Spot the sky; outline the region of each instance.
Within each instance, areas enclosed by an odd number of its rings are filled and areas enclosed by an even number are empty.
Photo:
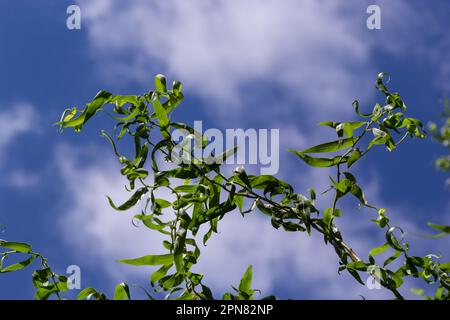
[[[111,121],[103,114],[78,133],[67,131],[60,135],[54,125],[65,108],[84,105],[101,89],[124,94],[141,94],[152,88],[154,74],[163,73],[170,80],[181,80],[186,98],[174,114],[176,120],[192,124],[196,120],[202,120],[205,128],[280,129],[280,177],[305,194],[310,186],[322,191],[328,187],[328,169],[310,169],[287,150],[304,148],[332,138],[332,132],[315,125],[322,120],[347,121],[356,119],[351,104],[357,98],[365,111],[383,98],[374,88],[375,76],[383,70],[391,74],[390,88],[401,93],[411,115],[425,122],[438,121],[443,100],[450,93],[450,19],[450,2],[442,0],[340,1],[257,0],[234,1],[142,1],[99,0],[95,1],[0,0],[0,238],[32,243],[35,250],[47,256],[53,268],[63,274],[69,265],[81,266],[83,287],[93,286],[112,296],[115,284],[123,281],[148,286],[148,276],[152,269],[130,267],[118,264],[115,260],[159,252],[161,238],[148,230],[134,227],[131,222],[133,212],[117,213],[107,205],[106,194],[120,201],[127,197],[118,164],[100,130],[113,128]],[[221,221],[220,232],[203,250],[197,271],[205,273],[205,283],[221,294],[238,283],[248,264],[254,265],[254,288],[281,298],[304,299],[360,299],[360,295],[370,299],[391,297],[383,290],[369,290],[344,274],[337,275],[338,261],[332,248],[326,247],[318,235],[289,234],[273,229],[269,221],[257,213],[244,217],[232,212]],[[391,153],[380,147],[354,168],[370,202],[386,209],[394,224],[404,227],[416,254],[439,253],[450,259],[448,238],[428,241],[413,234],[428,231],[426,221],[450,225],[449,189],[445,185],[446,175],[435,170],[434,160],[446,150],[430,139],[409,141]],[[348,242],[360,253],[383,243],[383,236],[370,221],[370,212],[357,207],[357,202],[349,202],[344,217],[338,222]],[[29,299],[33,297],[30,268],[0,277],[0,299]],[[377,4],[381,10],[381,30],[369,30],[366,25],[367,6]],[[81,30],[68,30],[66,8],[74,3],[81,8]],[[132,289],[140,297],[139,289]]]

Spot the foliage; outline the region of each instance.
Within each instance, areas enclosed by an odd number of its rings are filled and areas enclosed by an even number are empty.
[[[439,130],[437,123],[430,123],[428,127],[434,139],[449,151],[450,145],[450,100],[447,98],[444,102],[444,109],[442,113],[442,117],[446,120]],[[445,172],[450,172],[450,155],[438,157],[435,162],[437,168]],[[429,222],[428,226],[440,232],[432,237],[437,238],[448,235],[450,234],[450,226],[439,225]],[[448,178],[445,184],[450,184],[450,178]]]
[[[434,139],[440,143],[444,147],[449,151],[450,149],[450,100],[446,99],[444,103],[444,110],[442,116],[445,120],[445,122],[439,129],[437,123],[430,123],[428,127]],[[443,171],[450,172],[450,155],[440,156],[436,161],[436,167]]]
[[[59,275],[53,272],[48,263],[47,259],[40,254],[33,251],[31,245],[23,243],[4,241],[6,240],[0,240],[0,248],[5,249],[0,255],[0,274],[5,273],[14,272],[22,269],[33,263],[36,258],[40,260],[41,269],[34,271],[32,275],[32,282],[36,290],[35,295],[35,299],[42,300],[48,299],[51,295],[55,295],[61,299],[60,293],[68,290],[67,279],[65,276]],[[20,262],[13,263],[6,266],[5,264],[8,259],[16,256],[20,257],[25,256]]]
[[[161,243],[166,253],[117,260],[121,263],[137,266],[147,265],[159,267],[151,274],[150,284],[156,292],[166,292],[166,299],[215,299],[214,295],[203,281],[203,275],[192,271],[200,257],[199,237],[204,246],[217,233],[219,225],[224,216],[238,209],[243,216],[258,211],[266,216],[274,228],[292,232],[320,233],[325,244],[333,246],[339,260],[339,271],[346,271],[362,284],[361,273],[369,273],[398,299],[404,299],[399,290],[407,277],[421,278],[428,284],[436,284],[437,288],[434,296],[425,298],[449,299],[450,282],[449,277],[450,263],[441,263],[435,255],[417,256],[412,255],[401,228],[390,224],[385,210],[377,208],[368,201],[358,180],[349,170],[369,152],[383,145],[389,151],[393,151],[406,139],[422,139],[425,135],[422,122],[406,115],[406,107],[399,94],[388,90],[384,81],[386,74],[382,73],[377,76],[376,86],[386,100],[381,104],[377,103],[370,113],[362,113],[358,101],[352,103],[359,120],[350,122],[337,122],[329,121],[320,123],[336,132],[336,139],[304,150],[290,150],[308,165],[314,167],[334,167],[337,174],[329,179],[331,184],[327,192],[334,192],[333,206],[320,211],[317,206],[316,192],[311,189],[308,196],[296,193],[291,185],[271,175],[250,175],[240,166],[228,177],[221,170],[220,161],[234,153],[236,148],[219,155],[211,154],[205,159],[199,159],[184,149],[176,151],[177,145],[170,136],[174,129],[184,129],[204,151],[209,142],[207,138],[186,124],[171,121],[173,110],[183,101],[182,84],[176,80],[170,89],[163,75],[155,76],[155,90],[140,96],[113,94],[102,90],[80,111],[74,107],[65,111],[59,123],[61,130],[71,128],[78,132],[98,112],[111,105],[116,123],[113,137],[102,130],[102,135],[108,140],[118,161],[122,166],[121,173],[128,180],[129,199],[120,205],[108,197],[109,204],[118,211],[132,210],[139,211],[134,217],[153,232],[159,232],[167,238]],[[347,218],[339,202],[348,195],[375,212],[374,225],[385,234],[385,243],[371,250],[366,259],[359,255],[346,243],[334,221]],[[63,279],[54,274],[45,262],[42,270],[35,271],[36,275],[45,273],[36,283],[39,292],[45,280],[53,279],[53,285],[47,284],[45,294],[37,294],[36,298],[47,298],[53,293],[58,294],[66,289],[58,285]],[[251,288],[252,270],[251,265],[245,273],[238,287],[233,287],[234,292],[223,295],[222,299],[252,300],[256,291]],[[2,254],[1,272],[13,271],[25,267],[30,262],[3,267],[4,259],[11,254],[25,254],[31,257],[43,257],[32,252],[28,245],[1,242],[0,246],[11,250]],[[128,156],[118,150],[117,141],[127,136],[134,142],[134,155]],[[78,299],[106,299],[105,295],[91,287],[80,292]],[[131,299],[130,290],[127,284],[121,283],[116,288],[113,299]],[[176,200],[158,198],[159,190],[169,190]],[[376,256],[390,250],[392,255],[384,261],[377,261]],[[397,269],[389,269],[394,259],[401,262]],[[178,164],[172,162],[174,154],[185,160]],[[154,299],[147,291],[148,298]]]

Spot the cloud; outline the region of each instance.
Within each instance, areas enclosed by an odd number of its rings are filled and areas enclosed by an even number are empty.
[[[408,27],[415,22],[416,15],[403,0],[383,5],[383,26],[396,32],[384,32],[375,37],[365,27],[365,3],[358,2],[286,1],[218,1],[211,3],[193,0],[188,2],[170,1],[159,2],[147,1],[122,2],[109,0],[95,1],[79,0],[90,43],[91,54],[96,58],[98,69],[111,80],[137,81],[148,85],[152,74],[161,72],[183,81],[187,93],[203,99],[202,107],[225,123],[228,119],[244,121],[263,119],[265,126],[280,126],[282,138],[280,151],[284,152],[287,147],[300,148],[318,139],[301,128],[305,123],[323,119],[324,115],[331,119],[347,117],[352,110],[348,107],[354,98],[368,99],[371,95],[373,77],[376,73],[375,51],[401,57],[406,48],[414,49],[415,34]],[[268,293],[280,286],[293,293],[293,297],[356,298],[359,293],[369,297],[386,297],[385,292],[369,292],[344,276],[336,275],[337,258],[319,237],[288,234],[273,229],[268,221],[256,214],[243,218],[232,212],[220,223],[220,232],[202,252],[201,263],[195,268],[206,273],[206,282],[221,293],[238,282],[248,264],[254,264],[255,286]],[[69,195],[70,209],[62,219],[67,229],[64,240],[74,248],[76,253],[102,268],[118,282],[122,276],[136,274],[136,269],[112,263],[115,259],[142,255],[159,250],[161,240],[142,228],[133,228],[130,214],[119,214],[110,209],[103,196],[108,193],[116,199],[124,199],[123,181],[115,164],[97,156],[98,164],[91,162],[82,166],[77,162],[82,155],[80,151],[66,146],[58,151],[59,168]],[[361,252],[367,252],[371,247],[381,244],[369,233],[366,216],[348,219],[342,226],[351,244]],[[323,191],[328,184],[328,171],[310,171],[284,170],[280,174],[289,181],[312,181],[318,191]],[[369,198],[376,200],[378,182],[374,182]],[[98,155],[100,151],[92,147],[91,152]],[[70,230],[77,230],[76,238]]]
[[[58,167],[58,171],[64,183],[66,197],[63,198],[64,215],[59,222],[62,229],[61,235],[69,248],[75,248],[74,254],[78,258],[82,257],[84,264],[91,267],[98,266],[110,275],[112,279],[136,273],[142,275],[142,269],[131,268],[115,262],[116,260],[137,257],[159,250],[162,239],[154,236],[149,236],[149,232],[143,228],[136,228],[132,223],[132,215],[128,213],[120,213],[111,208],[107,202],[106,194],[118,203],[126,200],[127,195],[123,188],[126,183],[120,174],[120,168],[111,156],[107,160],[101,159],[101,154],[109,154],[110,150],[102,149],[100,154],[94,146],[87,146],[82,150],[66,145],[59,145],[56,150],[56,163]],[[86,166],[79,160],[87,158],[94,162]],[[91,154],[96,155],[92,159]]]
[[[331,248],[323,244],[323,240],[317,235],[309,237],[304,234],[288,233],[273,229],[269,220],[256,212],[243,218],[235,211],[225,216],[219,225],[219,234],[213,236],[206,247],[202,247],[200,262],[194,270],[205,274],[205,281],[217,293],[229,291],[232,285],[238,284],[241,276],[249,264],[254,265],[254,287],[262,290],[263,294],[270,294],[282,287],[284,292],[289,291],[294,298],[341,298],[357,299],[359,294],[369,297],[385,296],[380,290],[370,291],[346,276],[337,275],[338,260]],[[119,213],[110,208],[105,198],[106,193],[118,202],[126,200],[127,196],[123,188],[125,180],[120,176],[118,165],[112,160],[105,160],[104,154],[109,150],[87,145],[82,149],[67,145],[60,145],[55,152],[58,171],[62,179],[65,196],[61,199],[64,213],[59,220],[62,227],[61,237],[76,258],[83,260],[83,267],[92,268],[93,272],[102,272],[115,283],[129,279],[139,283],[146,283],[151,268],[139,268],[118,264],[113,261],[122,258],[130,258],[150,254],[161,253],[161,236],[142,227],[136,228],[131,223],[132,212]],[[357,239],[359,247],[370,248],[370,238],[362,236]],[[168,198],[168,193],[159,196]]]
[[[29,103],[24,102],[22,103],[16,103],[6,107],[4,111],[0,112],[0,164],[8,158],[12,160],[12,157],[8,157],[8,149],[16,140],[20,136],[26,134],[39,132],[41,129],[36,129],[37,127],[38,116],[35,107]],[[35,186],[40,180],[40,174],[33,172],[27,172],[20,168],[16,169],[10,170],[3,169],[1,173],[3,177],[0,184],[19,189],[24,189]]]
[[[17,103],[5,108],[4,107],[5,111],[0,112],[0,157],[4,156],[5,149],[11,144],[18,135],[34,131],[35,126],[34,125],[37,115],[35,109],[31,104],[27,103]]]
[[[370,58],[371,44],[365,38],[365,7],[357,5],[355,9],[347,2],[297,1],[217,1],[213,3],[194,0],[189,2],[169,1],[137,1],[129,3],[105,0],[101,1],[79,1],[90,40],[92,55],[98,58],[99,69],[115,73],[125,79],[148,83],[152,72],[162,70],[172,77],[180,78],[187,87],[187,91],[214,102],[205,107],[210,110],[219,104],[222,115],[231,116],[230,109],[245,109],[246,103],[257,87],[280,91],[297,103],[303,102],[311,112],[331,112],[347,113],[340,106],[351,103],[356,93],[361,97],[366,97],[369,92],[367,84],[371,83],[375,74]]]
[[[118,79],[136,81],[146,86],[151,85],[151,75],[161,72],[183,81],[187,94],[203,97],[205,110],[211,114],[234,120],[243,115],[270,119],[275,106],[280,118],[286,121],[293,121],[292,110],[330,116],[351,114],[350,103],[356,98],[364,100],[372,97],[374,76],[384,64],[379,58],[390,57],[402,61],[409,59],[422,65],[425,61],[430,67],[429,73],[438,87],[447,90],[449,69],[447,56],[449,41],[444,28],[448,23],[444,10],[430,10],[427,4],[408,1],[309,1],[289,0],[281,2],[276,0],[218,1],[211,2],[198,0],[183,2],[171,0],[161,2],[140,0],[126,3],[112,0],[89,1],[79,0],[90,42],[91,54],[97,62],[100,73],[117,83]],[[366,29],[367,7],[375,3],[381,7],[381,30]],[[256,105],[259,113],[254,113],[250,105]],[[283,94],[282,102],[277,98]]]

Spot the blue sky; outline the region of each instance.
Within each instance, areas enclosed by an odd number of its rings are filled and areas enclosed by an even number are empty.
[[[117,265],[114,260],[159,250],[159,238],[131,225],[131,213],[121,215],[108,208],[104,195],[109,194],[120,200],[125,197],[117,164],[99,130],[112,127],[105,115],[89,124],[82,133],[58,133],[53,124],[66,107],[83,106],[100,88],[119,93],[139,94],[151,88],[153,75],[160,73],[183,82],[186,99],[174,115],[178,121],[204,120],[204,127],[231,128],[280,128],[281,176],[304,193],[311,185],[322,191],[327,185],[327,170],[312,171],[286,150],[290,148],[299,149],[330,138],[332,133],[315,125],[318,121],[354,119],[351,101],[358,99],[366,110],[382,99],[373,86],[376,74],[384,70],[391,74],[390,88],[401,93],[412,115],[426,122],[438,120],[442,100],[450,92],[449,23],[450,4],[446,1],[232,1],[75,1],[81,8],[81,30],[67,30],[66,25],[68,1],[0,1],[0,224],[6,226],[0,238],[33,243],[36,250],[48,256],[52,265],[63,274],[68,265],[76,264],[82,268],[82,286],[95,286],[111,295],[115,283],[123,281],[146,284],[148,271]],[[358,298],[359,293],[370,298],[386,297],[386,293],[361,287],[346,276],[337,276],[337,259],[318,237],[308,238],[304,235],[285,235],[273,229],[268,221],[256,214],[243,220],[236,214],[224,220],[221,234],[204,250],[199,269],[207,274],[206,282],[220,293],[236,283],[248,264],[254,264],[255,287],[284,298]],[[424,231],[427,220],[450,224],[450,204],[444,174],[435,170],[433,160],[445,150],[429,139],[409,142],[391,154],[380,148],[355,168],[370,200],[378,206],[386,208],[393,221],[410,232]],[[363,252],[382,243],[382,235],[372,231],[367,212],[350,203],[341,223],[351,244]],[[33,294],[29,270],[0,276],[0,298],[31,298]],[[408,238],[419,254],[438,252],[448,256],[448,238],[431,242],[412,235]],[[366,7],[377,3],[381,9],[381,30],[366,29]]]

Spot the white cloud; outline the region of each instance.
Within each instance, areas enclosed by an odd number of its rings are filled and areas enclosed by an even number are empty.
[[[82,149],[75,149],[66,145],[62,145],[57,148],[56,162],[66,190],[63,200],[64,214],[59,221],[61,225],[63,239],[71,248],[75,248],[75,256],[83,258],[83,263],[93,266],[101,266],[96,270],[103,270],[107,272],[114,278],[135,273],[141,274],[140,269],[132,268],[115,262],[115,260],[138,257],[160,249],[161,238],[149,235],[149,231],[142,228],[136,228],[132,223],[132,213],[117,212],[109,206],[106,195],[110,196],[116,203],[126,200],[127,195],[123,187],[126,183],[120,174],[120,169],[118,165],[113,159],[108,149],[104,149],[100,151],[92,146]],[[87,166],[79,164],[82,157],[87,157],[99,161]],[[100,154],[108,154],[107,160],[100,160]]]
[[[18,103],[6,108],[3,108],[6,110],[0,112],[0,157],[4,157],[4,148],[8,147],[18,135],[34,131],[35,123],[37,115],[35,109],[31,104],[27,103]]]
[[[22,102],[24,103],[16,103],[6,107],[3,111],[0,112],[0,164],[7,160],[14,160],[14,157],[10,156],[7,151],[10,146],[14,143],[19,136],[26,134],[35,134],[39,131],[37,122],[39,117],[34,106],[29,103]],[[39,174],[32,172],[26,172],[22,169],[7,170],[3,168],[1,174],[3,176],[1,184],[20,189],[25,189],[34,186],[39,182],[40,178]]]
[[[187,88],[184,92],[204,98],[204,107],[211,113],[235,120],[237,114],[268,119],[264,125],[278,124],[282,129],[281,153],[288,147],[300,148],[318,138],[307,136],[299,127],[298,119],[312,121],[325,115],[331,119],[348,116],[352,109],[348,107],[354,98],[365,99],[370,97],[375,69],[373,58],[376,50],[399,56],[408,48],[413,48],[415,36],[408,27],[415,16],[402,0],[383,8],[383,19],[395,34],[384,32],[372,39],[365,28],[365,5],[358,2],[286,1],[217,1],[213,4],[198,0],[153,2],[140,0],[128,3],[110,0],[92,1],[79,0],[88,33],[92,54],[97,60],[99,70],[116,82],[119,78],[149,84],[152,74],[162,72],[173,78],[180,78]],[[348,279],[336,275],[337,259],[318,237],[307,238],[274,230],[266,219],[250,215],[244,221],[236,214],[230,214],[221,223],[221,233],[204,249],[198,269],[205,272],[207,283],[219,291],[228,290],[231,284],[236,284],[249,263],[254,264],[255,286],[269,294],[278,281],[301,297],[338,298],[356,298],[359,293],[369,296],[384,296],[383,292],[369,292]],[[136,269],[113,264],[116,258],[137,256],[158,250],[161,239],[142,229],[132,227],[129,214],[120,214],[111,210],[102,195],[110,194],[116,199],[123,198],[123,181],[118,175],[118,166],[103,159],[97,164],[78,166],[79,151],[64,147],[59,153],[60,171],[68,191],[70,208],[63,218],[66,228],[65,241],[73,246],[78,254],[101,266],[117,281],[126,274],[134,274]],[[368,217],[351,218],[349,224],[343,226],[351,243],[362,252],[367,252],[375,244],[364,222]],[[280,173],[289,180],[312,181],[318,193],[328,185],[328,170]],[[260,97],[266,89],[274,94]],[[378,195],[375,188],[370,194]],[[265,90],[252,90],[259,86]],[[280,92],[284,99],[277,99]]]
[[[227,215],[219,225],[219,234],[214,236],[202,250],[200,262],[194,269],[205,274],[205,282],[217,292],[229,291],[231,285],[237,285],[248,264],[254,265],[254,287],[262,290],[263,294],[271,294],[278,284],[292,291],[293,297],[340,298],[357,298],[360,293],[367,297],[382,296],[387,294],[379,291],[369,291],[344,275],[337,276],[337,258],[331,248],[324,245],[322,239],[315,234],[310,238],[303,234],[288,233],[273,229],[269,220],[256,212],[242,219],[238,213],[234,212]],[[105,153],[109,154],[109,150],[86,145],[83,150],[66,145],[58,147],[56,157],[59,173],[64,181],[65,196],[61,199],[64,213],[60,218],[63,239],[77,259],[82,259],[84,265],[95,266],[95,272],[104,272],[112,281],[117,282],[132,278],[145,285],[150,269],[126,266],[113,262],[118,259],[137,257],[145,254],[161,252],[161,236],[144,228],[135,228],[131,223],[132,212],[119,213],[110,208],[105,198],[105,194],[111,195],[118,203],[128,197],[123,189],[124,180],[119,173],[119,168],[113,160],[105,160]],[[358,247],[370,248],[369,239],[363,236],[358,239]]]
[[[169,0],[161,2],[141,0],[130,2],[107,0],[91,1],[79,0],[90,42],[92,56],[97,60],[99,71],[115,82],[134,80],[148,86],[154,73],[165,73],[172,78],[179,78],[186,86],[186,93],[204,97],[206,112],[235,120],[238,110],[248,116],[273,118],[274,104],[280,114],[290,113],[287,120],[291,120],[294,107],[297,114],[299,109],[310,113],[332,116],[351,113],[350,103],[356,98],[365,100],[374,93],[372,84],[376,72],[390,70],[379,70],[381,63],[377,60],[378,54],[386,54],[399,60],[407,59],[438,66],[428,72],[439,87],[448,90],[448,38],[442,26],[448,24],[446,15],[434,10],[428,10],[425,4],[402,1],[323,1],[277,0],[217,1],[211,2],[198,0],[184,1]],[[367,6],[374,3],[381,7],[381,30],[366,29]],[[252,97],[262,93],[257,87],[283,95],[283,101]],[[254,113],[251,104],[257,106],[258,112]]]
[[[350,104],[357,93],[359,97],[367,97],[375,74],[370,61],[371,43],[364,38],[365,6],[354,8],[346,3],[314,1],[217,1],[213,3],[195,0],[187,2],[173,1],[156,2],[146,1],[124,2],[105,0],[101,1],[79,1],[87,25],[93,56],[98,57],[99,69],[115,73],[123,78],[149,82],[152,72],[163,71],[172,77],[178,77],[187,85],[187,91],[210,100],[206,107],[211,111],[220,104],[223,115],[230,116],[230,109],[245,108],[246,96],[253,94],[247,89],[263,86],[281,89],[285,96],[290,96],[297,104],[301,102],[311,107],[301,107],[312,112],[350,112],[340,106]]]

